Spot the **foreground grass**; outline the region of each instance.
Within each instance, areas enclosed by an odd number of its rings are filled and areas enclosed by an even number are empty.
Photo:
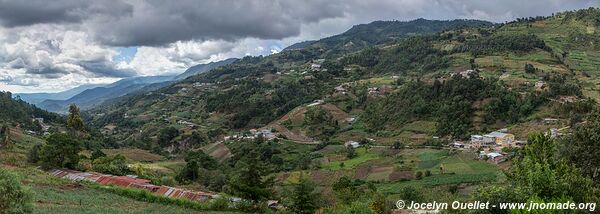
[[[81,186],[42,187],[33,186],[32,190],[34,197],[35,213],[208,213],[184,208],[178,206],[168,205],[138,201],[125,197],[105,192],[101,190],[91,189]]]

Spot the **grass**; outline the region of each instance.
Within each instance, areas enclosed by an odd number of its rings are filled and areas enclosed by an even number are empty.
[[[371,160],[375,160],[379,158],[377,154],[372,153],[368,152],[366,148],[362,147],[357,149],[356,150],[357,156],[351,159],[349,159],[341,161],[336,161],[321,165],[322,169],[333,170],[339,170],[343,168],[339,167],[341,163],[344,163],[344,169],[350,169],[354,168],[359,165],[369,161]]]
[[[207,213],[172,205],[166,205],[133,200],[133,199],[99,190],[82,187],[73,188],[55,187],[34,187],[32,190],[34,194],[35,208],[35,213],[141,213]]]
[[[44,141],[33,136],[22,135],[19,130],[13,130],[10,134],[15,143],[9,148],[4,147],[0,149],[0,167],[14,173],[21,182],[31,193],[33,197],[34,213],[212,213],[204,211],[200,212],[189,207],[182,206],[180,202],[174,203],[150,203],[149,200],[142,200],[113,193],[104,190],[92,188],[63,179],[52,176],[48,173],[26,163],[26,155],[28,150],[34,145]]]
[[[402,130],[404,130],[419,133],[433,134],[436,132],[437,122],[429,121],[414,121],[414,122],[407,124],[402,127]]]
[[[482,161],[474,159],[475,154],[464,152],[452,153],[447,150],[436,150],[424,149],[422,150],[415,150],[405,153],[406,160],[412,160],[416,162],[417,171],[424,171],[428,170],[432,172],[432,176],[422,178],[421,180],[415,180],[395,182],[383,182],[377,184],[378,189],[384,192],[392,194],[399,193],[401,189],[407,186],[413,186],[421,188],[433,188],[437,186],[466,183],[471,184],[478,184],[484,182],[498,182],[504,180],[504,175],[498,167],[492,164]],[[444,170],[443,175],[440,170],[441,165]]]
[[[146,150],[139,149],[123,148],[121,149],[103,149],[103,152],[107,154],[108,155],[115,155],[119,154],[122,155],[131,160],[139,162],[154,162],[164,160],[164,157],[160,155],[154,154]]]

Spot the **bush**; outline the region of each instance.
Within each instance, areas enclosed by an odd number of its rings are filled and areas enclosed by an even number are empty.
[[[132,173],[131,172],[127,164],[126,159],[124,156],[120,155],[115,155],[117,156],[103,157],[99,158],[93,161],[93,165],[92,169],[98,172],[111,174],[116,175],[126,175],[130,173]]]
[[[423,178],[423,172],[421,171],[417,171],[415,175],[417,177],[415,178],[419,180]]]
[[[17,179],[15,175],[5,170],[0,168],[0,213],[12,213],[16,214],[23,213],[32,213],[32,207],[31,203],[32,197],[29,191],[23,188]]]

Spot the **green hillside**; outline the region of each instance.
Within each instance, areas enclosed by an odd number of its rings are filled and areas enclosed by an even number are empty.
[[[408,22],[376,22],[356,26],[342,34],[316,41],[303,43],[271,56],[245,57],[234,62],[190,77],[158,90],[128,95],[82,113],[88,129],[49,135],[45,140],[25,134],[32,117],[42,117],[54,123],[65,123],[58,115],[50,114],[4,94],[0,105],[15,112],[0,115],[8,123],[13,146],[0,148],[0,165],[17,176],[21,183],[33,192],[35,211],[41,213],[76,212],[90,206],[91,212],[140,213],[171,212],[191,213],[190,205],[202,210],[229,210],[264,213],[277,212],[264,206],[268,200],[277,200],[287,206],[295,206],[291,200],[318,192],[323,213],[363,213],[381,203],[403,199],[418,201],[489,200],[540,201],[598,201],[596,169],[594,156],[582,151],[597,152],[598,104],[600,100],[599,26],[600,9],[590,9],[558,13],[548,17],[525,18],[502,24],[471,20],[433,21],[421,19]],[[223,198],[205,204],[186,201],[150,200],[149,192],[134,192],[52,178],[35,165],[46,165],[40,158],[55,160],[47,154],[59,154],[60,167],[122,175],[133,174],[149,180],[156,185],[169,185],[192,190],[216,192],[240,198]],[[464,148],[472,135],[483,135],[501,129],[496,134],[515,138],[509,143],[500,142],[504,137],[493,139],[498,146]],[[573,190],[572,186],[586,187],[586,191]],[[27,162],[27,155],[41,160]],[[64,155],[65,150],[76,151]]]

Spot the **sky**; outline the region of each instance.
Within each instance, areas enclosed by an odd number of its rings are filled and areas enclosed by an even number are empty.
[[[600,1],[596,0],[382,0],[375,1],[361,0],[184,0],[52,0],[0,0],[0,91],[10,91],[14,93],[45,92],[56,92],[87,84],[109,83],[128,77],[178,74],[193,65],[249,55],[269,55],[297,42],[317,39],[341,33],[355,25],[380,20],[400,20],[405,21],[421,18],[442,20],[457,19],[477,19],[498,22],[510,21],[520,17],[550,15],[555,12],[600,6]]]

